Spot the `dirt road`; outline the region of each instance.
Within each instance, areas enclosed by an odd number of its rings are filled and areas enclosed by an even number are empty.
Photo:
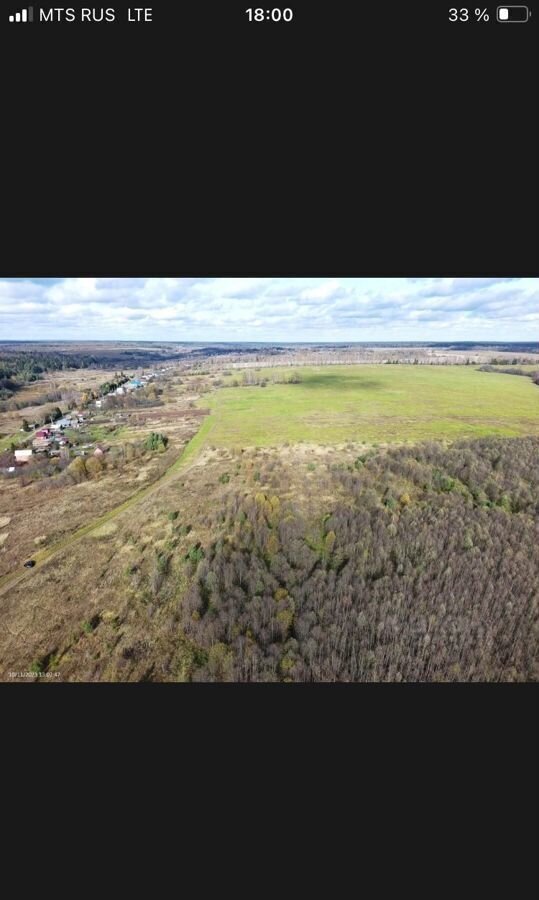
[[[9,590],[22,581],[31,577],[60,552],[108,522],[116,518],[132,506],[162,487],[165,482],[175,478],[179,471],[185,471],[193,465],[194,461],[187,465],[192,454],[188,452],[191,442],[190,440],[185,446],[176,460],[157,480],[136,492],[129,498],[121,504],[100,517],[95,519],[48,547],[38,551],[32,557],[35,561],[35,566],[30,569],[19,568],[15,571],[7,574],[0,578],[0,597]]]

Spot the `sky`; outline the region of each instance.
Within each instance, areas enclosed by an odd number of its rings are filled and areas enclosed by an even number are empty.
[[[539,341],[539,279],[521,278],[273,278],[85,278],[23,279],[0,279],[0,340],[79,340],[220,341],[468,341]]]

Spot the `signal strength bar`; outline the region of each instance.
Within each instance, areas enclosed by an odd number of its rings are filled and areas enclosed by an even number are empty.
[[[24,23],[29,22],[33,22],[33,6],[23,9],[22,10],[8,16],[10,23],[15,22],[17,23],[20,22]]]

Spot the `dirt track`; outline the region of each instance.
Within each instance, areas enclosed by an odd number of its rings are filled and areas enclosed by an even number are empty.
[[[160,488],[165,482],[174,478],[180,470],[184,471],[191,467],[183,462],[191,442],[189,442],[182,450],[179,456],[160,477],[149,485],[140,489],[120,505],[76,530],[76,531],[47,548],[38,551],[33,555],[36,565],[31,569],[20,568],[0,578],[0,596],[4,595],[7,591],[22,581],[30,578],[60,552],[71,545],[117,517],[138,502]],[[193,460],[191,466],[195,464]]]

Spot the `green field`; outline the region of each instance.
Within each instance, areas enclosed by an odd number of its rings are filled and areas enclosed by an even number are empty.
[[[471,366],[435,366],[373,365],[339,366],[299,368],[302,383],[219,389],[201,400],[199,405],[211,408],[211,413],[189,447],[189,455],[204,446],[274,446],[287,442],[303,441],[330,444],[346,441],[373,443],[412,441],[427,439],[452,439],[465,436],[539,434],[539,387],[526,377],[480,372]],[[256,374],[269,374],[272,370],[265,369]]]
[[[0,452],[10,449],[12,443],[17,446],[32,436],[30,433],[22,432],[17,432],[13,434],[6,435],[0,438]]]

